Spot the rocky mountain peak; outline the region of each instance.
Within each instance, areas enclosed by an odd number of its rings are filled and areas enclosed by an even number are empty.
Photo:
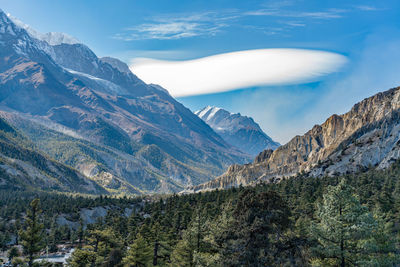
[[[15,36],[21,31],[21,28],[14,24],[8,16],[1,10],[0,11],[0,34],[4,36],[4,34]]]
[[[263,131],[260,127],[251,117],[243,116],[239,113],[234,114],[221,108],[213,106],[208,106],[194,113],[208,124],[227,142],[241,149],[242,151],[254,156],[265,149],[276,149],[280,144],[274,141],[266,134]]]
[[[75,44],[80,43],[80,41],[73,37],[65,33],[58,32],[54,32],[42,33],[37,31],[17,18],[13,17],[11,14],[7,14],[7,16],[13,23],[14,24],[23,29],[32,37],[39,40],[47,42],[50,45],[58,45],[63,43],[70,44]]]
[[[120,60],[112,57],[103,57],[99,59],[101,60],[101,61],[109,64],[113,67],[120,71],[120,72],[127,73],[131,73],[131,72],[128,65]]]
[[[256,158],[255,157],[254,163],[259,163],[267,161],[271,156],[273,152],[273,150],[272,149],[269,149],[265,150],[259,153]]]

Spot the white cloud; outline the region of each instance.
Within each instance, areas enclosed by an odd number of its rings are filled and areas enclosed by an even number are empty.
[[[186,37],[195,36],[199,34],[197,31],[200,24],[195,23],[177,22],[171,22],[173,23],[157,24],[144,24],[140,26],[135,28],[131,28],[131,30],[135,30],[140,33],[146,33],[149,38],[160,39],[174,39]]]
[[[244,15],[251,16],[274,16],[278,17],[297,18],[301,18],[324,19],[334,19],[341,18],[343,17],[342,13],[346,12],[346,10],[338,9],[330,9],[326,11],[310,12],[301,12],[287,11],[276,9],[258,9],[260,10],[249,11],[244,13]]]
[[[181,14],[170,15],[152,18],[150,23],[146,23],[124,29],[124,32],[113,35],[113,38],[128,41],[134,40],[155,39],[165,40],[186,38],[190,37],[208,35],[214,35],[220,31],[223,28],[227,26],[225,22],[238,18],[234,15],[230,14],[223,15],[213,12],[207,12],[203,13]]]
[[[378,7],[363,5],[359,5],[361,6],[356,6],[357,9],[364,11],[378,11],[382,9],[376,8]]]
[[[291,49],[259,49],[257,50],[248,50],[222,54],[186,61],[167,61],[144,58],[134,59],[130,67],[133,72],[146,82],[158,84],[167,89],[175,97],[223,92],[248,87],[266,85],[279,85],[303,83],[316,80],[320,77],[338,70],[347,61],[346,57],[335,53],[313,50]]]
[[[166,14],[148,18],[148,22],[123,29],[120,33],[113,34],[112,38],[125,41],[157,39],[160,40],[170,40],[202,36],[213,36],[232,26],[248,28],[255,25],[249,25],[243,21],[246,17],[261,16],[280,18],[279,21],[272,22],[275,26],[271,26],[267,29],[261,29],[265,34],[272,34],[283,33],[295,27],[304,27],[307,25],[302,20],[325,21],[342,18],[347,14],[355,10],[368,11],[380,10],[372,6],[361,5],[346,9],[331,8],[327,9],[311,11],[304,10],[304,11],[289,9],[286,8],[295,4],[293,1],[268,2],[263,8],[251,10],[226,10],[202,12]],[[242,24],[237,22],[241,20]]]

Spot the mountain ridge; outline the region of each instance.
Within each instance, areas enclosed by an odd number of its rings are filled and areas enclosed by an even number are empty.
[[[19,190],[33,189],[38,190],[65,192],[74,192],[90,194],[107,194],[106,190],[74,169],[66,165],[60,163],[52,159],[46,155],[36,150],[34,145],[17,130],[0,117],[0,188]]]
[[[37,39],[42,41],[46,41],[49,45],[58,45],[63,43],[70,44],[75,44],[80,43],[80,41],[74,37],[71,36],[65,33],[58,32],[54,32],[42,33],[37,31],[17,18],[8,13],[7,16],[17,25],[22,28],[26,30],[28,34]],[[2,12],[1,8],[0,12]]]
[[[253,156],[255,156],[263,150],[266,149],[275,149],[281,145],[278,143],[271,139],[251,117],[243,116],[239,113],[235,114],[221,108],[212,106],[208,106],[195,112],[195,114],[208,124],[227,142],[234,146],[239,148],[240,150]]]
[[[273,151],[265,151],[260,154],[253,163],[244,165],[233,165],[222,175],[214,180],[198,186],[194,186],[189,190],[198,191],[252,184],[264,181],[278,181],[287,177],[302,173],[312,176],[332,175],[352,173],[373,167],[384,168],[400,157],[399,139],[400,135],[399,113],[400,109],[400,86],[384,92],[378,93],[355,104],[350,111],[342,115],[331,115],[322,125],[316,125],[302,136],[296,136],[286,144]]]
[[[116,179],[135,184],[148,193],[163,192],[174,192],[188,185],[199,184],[222,173],[227,166],[235,162],[245,162],[248,156],[228,144],[205,123],[185,107],[170,96],[168,92],[155,85],[147,85],[132,73],[119,71],[114,61],[110,63],[98,58],[85,44],[68,44],[52,45],[32,37],[23,29],[14,24],[4,13],[0,11],[0,110],[17,114],[25,119],[38,121],[45,126],[51,124],[53,129],[64,129],[97,145],[105,146],[109,149],[116,150],[128,160],[123,162],[129,166],[126,172],[122,171],[123,167],[112,163],[118,161],[113,152],[104,155],[110,162],[109,167],[112,175],[117,175]],[[88,167],[78,163],[72,167],[81,169],[91,173]],[[86,157],[90,160],[90,155],[83,155],[83,163]],[[62,151],[66,157],[69,151]],[[158,160],[151,161],[151,155]]]

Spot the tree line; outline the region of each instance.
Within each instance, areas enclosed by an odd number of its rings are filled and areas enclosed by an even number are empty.
[[[28,209],[19,220],[18,234],[27,263],[52,242],[56,243],[70,241],[77,248],[69,260],[69,266],[395,266],[400,264],[399,257],[400,166],[398,162],[385,170],[372,170],[362,173],[342,176],[315,178],[301,176],[285,179],[279,183],[262,184],[252,187],[241,187],[202,193],[183,195],[157,196],[150,198],[127,198],[68,196],[56,194],[32,194],[30,198],[23,195],[8,195],[8,202],[1,197],[3,220],[7,217],[8,221],[0,229],[6,231],[15,232],[12,227],[17,221],[14,214],[3,203],[31,203]],[[113,206],[118,208],[109,209],[108,214],[94,223],[80,226],[75,229],[57,226],[54,222],[54,216],[67,210],[77,212],[86,205],[88,207]],[[49,207],[58,203],[58,198],[70,201],[66,207]],[[134,207],[131,214],[127,216],[124,207]],[[43,213],[35,212],[35,205],[42,206]]]

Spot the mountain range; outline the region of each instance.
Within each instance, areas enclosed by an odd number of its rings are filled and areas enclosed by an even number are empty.
[[[275,150],[266,150],[260,153],[251,164],[240,165],[236,164],[231,166],[224,174],[214,180],[191,188],[192,191],[208,190],[218,188],[227,188],[242,185],[250,185],[261,182],[274,182],[300,174],[316,177],[326,175],[330,176],[363,171],[373,168],[382,169],[388,167],[400,157],[400,86],[375,95],[358,103],[348,112],[342,115],[333,115],[320,125],[316,125],[302,136],[296,136],[286,144],[281,146]]]
[[[291,176],[304,175],[316,177],[359,172],[373,168],[382,169],[389,166],[400,157],[400,87],[377,94],[358,103],[348,112],[342,115],[333,115],[320,125],[316,125],[302,136],[296,136],[286,144],[281,146],[264,133],[253,119],[218,108],[208,106],[195,114],[174,99],[165,89],[158,85],[145,83],[132,73],[126,64],[117,59],[109,57],[98,58],[94,52],[74,38],[62,33],[41,34],[0,10],[0,187],[20,189],[32,189],[93,194],[143,194],[150,193],[191,192],[244,185],[251,185],[261,182],[276,182]],[[256,155],[253,163],[246,163]]]
[[[270,149],[274,150],[281,145],[269,137],[251,117],[243,116],[239,113],[233,114],[228,111],[218,107],[207,106],[207,107],[195,112],[195,114],[208,124],[217,133],[228,143],[238,148],[242,151],[251,155],[255,156],[265,149]]]
[[[49,34],[49,39],[28,29],[0,10],[0,106],[2,117],[34,143],[36,149],[84,174],[110,192],[146,193],[179,191],[187,186],[199,184],[219,175],[231,164],[248,162],[249,156],[227,143],[206,124],[188,109],[171,97],[167,91],[159,86],[146,84],[131,72],[126,64],[116,59],[108,58],[99,58],[85,45],[62,34]]]

